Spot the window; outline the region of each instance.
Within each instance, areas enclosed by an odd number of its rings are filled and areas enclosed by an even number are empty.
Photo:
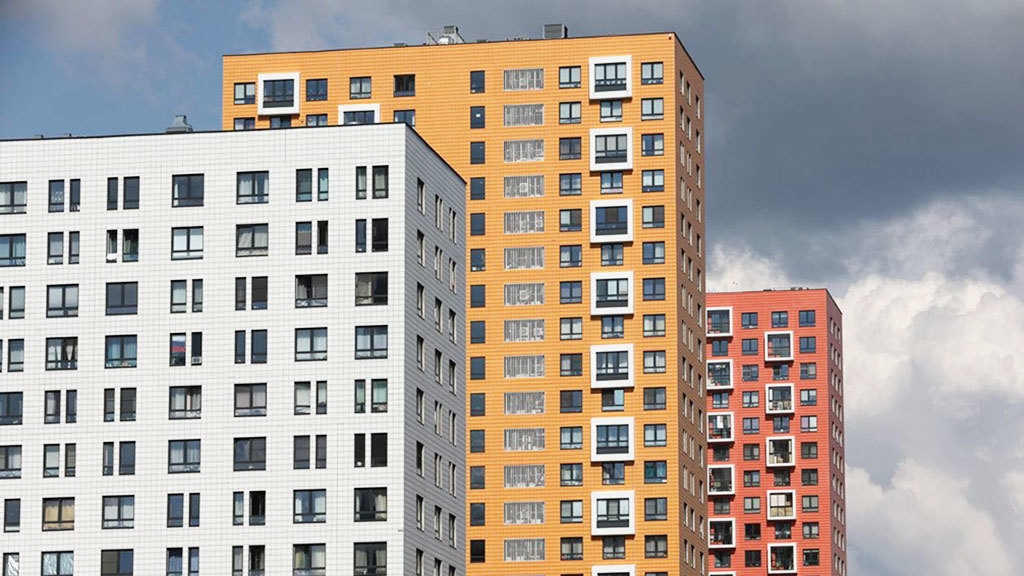
[[[581,66],[568,66],[559,68],[559,89],[574,88],[579,88],[581,85]]]
[[[668,544],[667,535],[647,535],[645,538],[645,558],[666,558],[668,555]]]
[[[665,246],[664,242],[643,242],[643,264],[663,264],[665,261]]]
[[[575,340],[582,339],[582,318],[578,317],[573,318],[560,318],[560,340]]]
[[[560,432],[560,449],[563,450],[582,449],[583,445],[583,432],[582,427],[561,427]]]
[[[102,528],[106,529],[117,528],[134,528],[134,496],[103,496],[103,511]]]
[[[758,355],[758,339],[754,338],[752,339],[742,339],[741,343],[742,351],[743,355]]]
[[[0,267],[8,267],[25,266],[26,244],[26,234],[9,234],[7,235],[0,235]]]
[[[663,63],[660,62],[641,63],[641,84],[659,84],[663,83]]]
[[[756,470],[748,470],[743,472],[743,481],[744,487],[760,487],[760,471]],[[747,455],[745,450],[744,456],[745,461]]]
[[[581,245],[560,246],[560,267],[564,268],[569,267],[578,267],[582,266],[582,249]]]
[[[642,170],[642,192],[657,192],[664,191],[664,170],[660,169],[655,170]]]
[[[622,121],[622,100],[606,100],[600,102],[600,118],[601,122],[617,122]]]
[[[236,83],[234,86],[234,104],[251,104],[255,103],[255,83]]]
[[[77,337],[69,337],[65,338],[46,338],[46,370],[73,370],[77,369]]]
[[[124,282],[122,283],[106,283],[106,315],[116,315],[137,314],[138,288],[138,282]]]
[[[817,416],[800,416],[801,432],[813,432],[818,431]]]
[[[268,236],[268,224],[253,224],[249,225],[236,225],[236,257],[265,256],[268,254],[269,243]]]
[[[802,442],[801,445],[801,457],[804,459],[817,459],[818,455],[818,448],[816,442]]]
[[[815,512],[819,511],[819,499],[817,495],[806,495],[802,497],[802,512]]]
[[[43,501],[42,531],[74,530],[75,512],[75,498],[45,498]]]
[[[582,139],[579,137],[571,137],[567,138],[559,138],[559,160],[576,160],[581,158],[582,154]]]
[[[664,155],[664,138],[663,134],[644,134],[641,141],[642,145],[642,156],[660,156]]]
[[[481,453],[485,452],[486,444],[486,432],[483,430],[470,430],[470,453]]]
[[[470,288],[470,308],[485,307],[486,305],[486,296],[485,285],[472,285]]]
[[[237,131],[246,130],[255,130],[255,117],[241,117],[239,118],[235,118],[234,121],[233,129]]]
[[[811,389],[805,389],[800,391],[800,406],[813,406],[817,405],[817,390]]]
[[[482,177],[475,177],[470,179],[470,200],[484,200],[486,196],[486,180]]]
[[[577,124],[581,122],[581,102],[564,102],[559,104],[559,124]]]
[[[387,520],[387,488],[355,488],[355,516],[354,520],[357,522],[376,521],[383,521]]]
[[[415,96],[415,75],[411,74],[407,74],[403,75],[394,75],[394,96]]]
[[[137,344],[135,335],[129,335],[125,336],[107,336],[105,350],[105,368],[134,368],[137,364]]]
[[[0,393],[0,425],[21,425],[23,417],[23,392],[8,392],[6,393]],[[59,405],[56,410],[57,416],[59,422]],[[57,394],[57,401],[59,404],[59,391]]]
[[[321,523],[326,522],[326,490],[293,490],[293,497],[294,504],[293,508],[293,523]],[[357,489],[357,507],[359,503]]]
[[[234,395],[234,417],[266,416],[267,412],[267,399],[266,384],[236,384]]]
[[[755,408],[759,406],[759,391],[744,391],[742,395],[742,406],[745,408]]]
[[[750,418],[743,418],[743,434],[755,434],[759,433],[759,422],[760,422],[758,418],[748,417]]]
[[[798,314],[798,321],[800,327],[811,327],[815,326],[815,310],[801,310]]]
[[[376,575],[380,576],[387,573],[387,542],[374,542],[364,543],[356,542],[354,545],[354,576],[371,576]]]
[[[350,99],[365,99],[371,97],[372,85],[371,77],[350,77]]]
[[[617,243],[613,243],[609,244],[602,244],[601,249],[601,266],[619,266],[623,265],[624,259],[624,249],[623,244]]]
[[[564,500],[560,502],[560,523],[564,524],[569,523],[582,523],[583,515],[583,504],[582,500]]]
[[[803,336],[799,338],[800,353],[812,353],[816,351],[816,337],[812,336],[809,337]]]
[[[757,381],[759,378],[759,367],[756,365],[742,365],[742,381]]]
[[[665,278],[645,278],[643,281],[643,300],[650,301],[665,300]]]
[[[357,326],[355,329],[355,359],[383,358],[387,358],[388,346],[387,337],[388,333],[387,326]],[[326,359],[326,329],[324,329],[324,356]]]
[[[481,141],[482,142],[470,142],[470,164],[485,164],[485,143]]]
[[[644,447],[660,447],[667,446],[667,426],[664,424],[644,424]]]
[[[327,79],[310,79],[306,81],[306,101],[323,101],[327,100],[328,90]]]
[[[758,314],[755,312],[745,312],[741,314],[741,324],[742,328],[756,328],[758,325]]]
[[[74,317],[78,316],[78,284],[72,285],[51,285],[47,287],[47,317]]]
[[[562,196],[568,196],[581,195],[582,181],[581,173],[571,173],[569,174],[560,174],[559,179],[559,194]]]
[[[623,162],[627,158],[628,152],[628,136],[625,134],[614,134],[612,135],[598,135],[594,137],[595,153],[595,163]]]
[[[204,205],[204,174],[192,174],[190,175],[176,175],[172,176],[172,207],[179,207],[200,206]],[[110,179],[114,181],[116,187],[116,179]],[[108,210],[109,208],[109,198],[108,200]]]
[[[470,71],[470,93],[485,93],[485,71]]]
[[[168,452],[168,473],[192,473],[200,471],[200,467],[201,445],[200,440],[173,440],[168,442],[169,447]]]
[[[193,227],[189,228],[172,228],[172,249],[171,260],[188,259],[201,259],[203,256],[203,227]]]
[[[788,312],[782,311],[773,311],[771,314],[772,328],[781,328],[788,327]]]
[[[564,281],[560,283],[560,304],[565,304],[582,303],[582,281]]]
[[[663,483],[667,482],[667,465],[666,461],[649,461],[644,463],[644,482],[649,484],[652,483]]]
[[[27,182],[0,182],[0,214],[21,214],[26,212],[27,204]],[[60,210],[54,210],[54,183],[51,181],[50,206],[50,212],[63,211],[63,181],[55,181],[60,183],[59,190],[60,195],[59,202]]]
[[[314,361],[327,360],[327,328],[304,328],[295,330],[295,361]]]
[[[582,412],[583,398],[582,390],[562,390],[560,393],[560,413],[575,413]]]
[[[594,90],[598,92],[624,90],[627,84],[627,71],[625,62],[617,62],[613,63],[596,64],[593,66],[594,74]]]
[[[485,128],[485,106],[472,106],[470,109],[470,128],[472,129]]]
[[[659,120],[664,118],[664,106],[662,98],[652,98],[648,99],[642,99],[642,105],[641,120]]]
[[[664,228],[664,206],[644,206],[642,209],[642,222],[643,228]]]
[[[484,213],[475,213],[470,215],[470,235],[474,236],[485,235],[486,231],[486,222]]]
[[[486,253],[485,249],[471,249],[470,254],[470,271],[482,271],[486,269]]]
[[[755,514],[760,513],[761,507],[761,501],[760,497],[744,497],[744,514]]]
[[[325,576],[327,572],[326,567],[326,544],[297,544],[293,546],[293,576]],[[357,548],[356,555],[356,562],[358,567],[359,557],[359,553]]]
[[[22,466],[22,447],[19,445],[12,445],[8,446],[0,446],[0,479],[6,479],[21,478]]]
[[[817,376],[816,363],[800,363],[800,380],[814,380]]]
[[[237,172],[236,199],[236,204],[268,203],[269,199],[269,173],[265,171],[260,172]],[[304,171],[309,173],[309,170]]]
[[[201,417],[201,386],[172,386],[169,390],[169,419],[188,419]]]
[[[325,307],[328,303],[328,285],[327,283],[328,277],[325,273],[318,275],[296,275],[295,280],[295,308],[320,307]],[[244,310],[244,278],[243,281],[243,294],[242,307]],[[385,275],[385,304],[386,302],[386,272]],[[358,277],[362,275],[357,274],[357,292],[358,290]],[[357,304],[359,304],[359,296],[357,296]]]

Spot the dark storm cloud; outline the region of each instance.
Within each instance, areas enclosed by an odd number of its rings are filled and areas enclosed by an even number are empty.
[[[1020,112],[1024,96],[1024,4],[1011,0],[980,2],[929,1],[881,2],[709,2],[651,1],[626,4],[601,0],[585,2],[420,2],[400,0],[378,2],[358,19],[377,26],[352,26],[352,17],[339,11],[314,33],[272,26],[274,49],[323,47],[420,41],[424,32],[454,22],[468,40],[525,35],[538,37],[544,23],[563,22],[576,35],[676,30],[707,79],[707,119],[709,240],[757,246],[795,276],[817,281],[823,271],[837,271],[834,252],[814,249],[819,239],[879,216],[906,212],[934,198],[1024,189],[1024,113]],[[329,2],[295,2],[329,11]]]

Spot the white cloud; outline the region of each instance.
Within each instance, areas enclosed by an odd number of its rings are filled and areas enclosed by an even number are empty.
[[[823,247],[841,264],[828,285],[843,311],[848,535],[851,573],[900,574],[909,572],[942,575],[972,573],[1002,575],[1024,573],[1024,551],[1008,544],[1024,536],[1024,471],[1024,448],[1024,424],[1019,415],[1024,402],[1024,277],[1024,199],[1009,193],[932,202],[906,215],[854,225],[830,238],[807,240],[807,246]],[[806,284],[805,279],[790,277],[780,262],[751,249],[716,245],[709,260],[709,288],[735,290]],[[873,483],[869,474],[887,481]]]
[[[132,31],[142,26],[147,26],[155,21],[160,0],[91,0],[87,2],[69,2],[65,0],[34,0],[30,2],[14,3],[10,8],[8,15],[21,18],[40,26],[47,46],[56,51],[71,53],[87,51],[111,58],[121,51],[138,49],[139,45],[129,42]]]
[[[939,576],[961,576],[965,574],[984,574],[988,576],[1009,576],[1016,573],[1002,532],[988,513],[971,503],[972,487],[962,475],[923,465],[910,458],[898,463],[888,487],[875,484],[864,469],[849,467],[847,473],[847,522],[849,534],[849,574],[875,573],[879,569],[888,574],[927,574]]]

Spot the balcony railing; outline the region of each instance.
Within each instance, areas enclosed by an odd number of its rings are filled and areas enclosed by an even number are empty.
[[[733,430],[731,426],[724,426],[720,427],[709,428],[708,437],[711,440],[729,440],[733,438]]]
[[[628,231],[628,222],[598,222],[595,227],[596,235],[613,235],[626,234]]]
[[[768,411],[793,411],[793,401],[790,399],[784,399],[782,400],[769,400],[768,405]]]
[[[629,300],[628,295],[609,295],[605,296],[597,296],[596,307],[603,308],[624,307],[628,306]]]
[[[728,319],[722,320],[710,321],[708,325],[708,335],[727,334],[731,332],[730,325]]]
[[[628,527],[630,523],[629,514],[607,514],[605,515],[598,515],[597,522],[597,528],[617,528]]]

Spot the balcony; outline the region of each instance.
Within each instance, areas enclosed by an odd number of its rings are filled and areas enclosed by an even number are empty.
[[[714,390],[725,390],[733,388],[732,373],[732,360],[726,360],[724,361],[707,362],[708,378],[708,383],[707,388],[709,391]]]
[[[709,308],[707,312],[707,338],[713,338],[730,337],[733,335],[731,321],[731,316],[732,308],[728,307],[724,308]]]
[[[635,531],[635,499],[634,490],[626,491],[600,491],[591,493],[591,504],[592,516],[591,535],[596,536],[623,535],[632,535]]]
[[[732,495],[735,493],[734,484],[734,465],[708,465],[708,492],[709,496],[721,496]]]
[[[633,154],[632,149],[632,128],[622,126],[613,128],[591,129],[589,133],[590,143],[590,170],[596,172],[631,170]]]
[[[767,514],[767,519],[770,521],[796,520],[795,495],[795,491],[789,490],[787,491],[768,491],[767,496],[768,503]]]
[[[633,388],[633,345],[616,344],[618,345],[609,345],[591,346],[590,353],[591,375],[591,388]]]
[[[768,544],[768,574],[778,574],[797,573],[796,560],[796,543],[791,544]]]
[[[293,115],[299,113],[299,72],[287,72],[284,73],[258,74],[257,97],[258,108],[257,113],[261,115]]]
[[[590,99],[595,100],[622,99],[631,97],[632,75],[633,70],[632,63],[632,57],[628,55],[606,56],[589,58],[589,76],[590,80],[589,93]]]
[[[612,243],[629,242],[633,241],[632,220],[632,199],[617,199],[615,200],[598,200],[590,202],[590,221],[592,226],[589,240],[593,243]]]
[[[792,343],[793,337],[792,332],[767,332],[765,335],[765,362],[787,362],[794,360]]]
[[[766,401],[765,406],[767,415],[780,414],[789,414],[794,412],[793,391],[793,384],[771,384],[766,386]]]
[[[591,462],[617,462],[632,461],[634,457],[634,418],[630,417],[620,418],[591,418],[591,443],[592,451]]]
[[[734,441],[733,430],[734,417],[732,413],[708,413],[708,443],[721,442],[730,442]]]
[[[633,283],[633,271],[619,271],[617,272],[606,272],[592,273],[590,277],[591,308],[590,313],[595,316],[614,315],[628,315],[633,313],[634,304],[632,287]]]
[[[771,437],[766,440],[767,446],[767,466],[796,466],[794,448],[795,441],[793,437]]]
[[[731,548],[735,547],[735,519],[713,519],[709,520],[709,548]]]

